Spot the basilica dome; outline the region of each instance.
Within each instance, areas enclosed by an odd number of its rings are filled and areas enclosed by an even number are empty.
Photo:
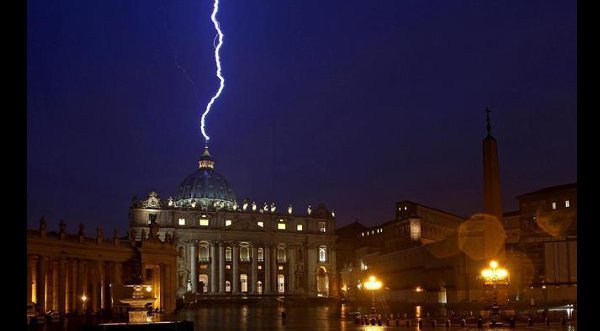
[[[210,154],[207,145],[199,162],[199,167],[196,171],[185,178],[179,187],[175,199],[175,206],[182,207],[204,207],[212,209],[219,209],[223,208],[227,209],[231,209],[235,202],[235,194],[225,178],[221,175],[214,171],[214,162]]]

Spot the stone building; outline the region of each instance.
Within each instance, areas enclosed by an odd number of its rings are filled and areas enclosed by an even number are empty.
[[[376,275],[386,286],[385,297],[390,301],[421,303],[447,303],[462,302],[476,295],[481,296],[475,278],[467,276],[474,267],[474,262],[458,250],[457,235],[458,227],[465,219],[453,214],[410,201],[396,202],[396,215],[394,219],[373,227],[365,227],[357,223],[338,229],[338,254],[345,257],[344,264],[339,267],[342,293],[349,297],[361,296],[362,282],[371,274]]]
[[[97,229],[95,237],[85,237],[84,226],[80,225],[78,234],[67,234],[65,224],[61,220],[59,232],[47,230],[47,220],[42,218],[39,229],[28,229],[27,234],[27,301],[36,303],[40,311],[56,310],[60,313],[81,313],[85,311],[96,313],[102,310],[110,310],[120,305],[119,300],[127,291],[123,289],[124,285],[137,283],[150,284],[152,291],[147,295],[157,298],[153,305],[171,313],[175,308],[175,284],[177,251],[169,236],[164,240],[158,239],[158,229],[156,224],[151,225],[149,238],[137,241],[133,238],[119,238],[116,229],[112,237],[104,237],[101,228]]]
[[[513,233],[512,240],[507,240],[506,251],[507,258],[516,271],[512,281],[519,284],[519,290],[513,295],[522,297],[526,300],[541,303],[574,303],[577,299],[577,182],[563,185],[548,187],[518,196],[519,210],[512,213],[513,217],[512,221],[505,220],[505,228]]]
[[[198,165],[198,169],[183,180],[174,198],[170,197],[166,200],[161,200],[156,192],[152,192],[147,199],[133,202],[129,216],[129,225],[132,235],[139,237],[149,223],[155,221],[160,227],[159,235],[173,234],[177,248],[177,285],[179,297],[194,298],[198,295],[220,295],[227,296],[252,295],[300,295],[312,297],[337,295],[336,275],[335,226],[334,212],[321,204],[314,209],[310,206],[299,214],[291,205],[286,208],[277,208],[274,203],[259,205],[246,199],[238,203],[233,190],[225,178],[215,171],[215,163],[206,146]]]

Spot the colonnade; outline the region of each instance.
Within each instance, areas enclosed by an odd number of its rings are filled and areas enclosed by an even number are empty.
[[[296,261],[296,250],[300,248],[296,245],[280,245],[268,242],[256,243],[236,241],[204,241],[192,240],[184,243],[187,251],[190,255],[187,261],[189,269],[191,284],[191,292],[200,293],[200,279],[206,277],[208,282],[202,292],[213,294],[286,294],[293,293],[296,288],[296,279],[297,263],[303,264],[303,261]],[[201,247],[208,256],[199,256]],[[242,247],[248,251],[241,254]],[[262,254],[258,253],[262,248]]]
[[[55,310],[61,313],[73,313],[87,311],[95,313],[111,307],[111,293],[110,288],[111,284],[121,284],[122,278],[122,267],[121,262],[76,258],[59,257],[29,254],[27,258],[27,301],[36,303],[41,311]]]

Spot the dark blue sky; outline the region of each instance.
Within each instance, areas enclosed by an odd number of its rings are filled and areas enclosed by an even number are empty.
[[[424,1],[222,0],[219,19],[226,38],[220,55],[227,84],[206,121],[217,170],[229,180],[239,199],[274,202],[281,208],[291,202],[299,213],[321,201],[336,210],[339,226],[358,219],[365,224],[378,224],[394,216],[394,202],[407,199],[466,216],[482,210],[482,140],[485,135],[485,106],[492,108],[493,135],[498,138],[503,202],[506,211],[516,209],[515,196],[535,189],[577,180],[576,127],[576,1]],[[27,157],[27,221],[33,227],[44,214],[54,230],[62,217],[71,232],[83,221],[91,234],[96,226],[127,228],[127,210],[133,194],[142,197],[154,189],[164,198],[174,194],[181,181],[196,168],[203,146],[198,119],[217,86],[213,48],[212,1],[129,1],[29,0],[27,30]]]

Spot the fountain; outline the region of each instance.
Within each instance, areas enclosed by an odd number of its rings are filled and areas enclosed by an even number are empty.
[[[132,298],[128,299],[119,299],[122,303],[130,305],[131,309],[129,312],[129,316],[128,323],[144,323],[151,322],[152,317],[148,317],[146,305],[149,303],[153,304],[156,298],[149,298],[144,295],[141,288],[145,287],[148,292],[152,291],[150,285],[126,285],[126,287],[133,287],[133,291]]]

